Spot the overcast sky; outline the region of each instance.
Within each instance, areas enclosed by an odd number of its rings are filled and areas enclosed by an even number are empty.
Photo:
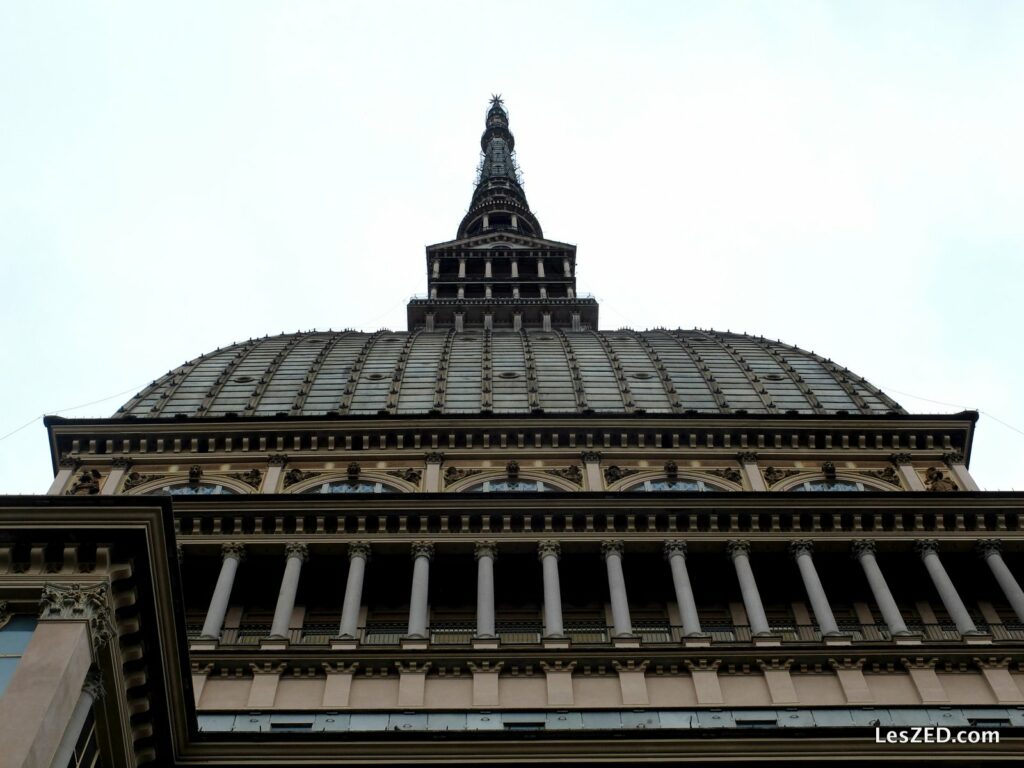
[[[65,416],[108,416],[137,389],[189,358],[249,336],[316,328],[404,329],[407,297],[426,288],[424,245],[452,238],[469,202],[488,97],[504,94],[529,199],[548,237],[578,244],[579,288],[600,298],[602,328],[699,327],[763,334],[819,352],[863,375],[916,414],[981,409],[971,470],[984,489],[1024,488],[1024,405],[1021,304],[1024,300],[1024,9],[1023,2],[526,2],[502,4],[439,2],[12,2],[0,3],[0,436],[61,408]],[[52,476],[44,429],[38,420],[0,443],[0,492],[44,492]]]

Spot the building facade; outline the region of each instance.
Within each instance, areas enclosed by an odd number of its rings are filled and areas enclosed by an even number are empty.
[[[699,330],[599,330],[597,301],[575,291],[576,247],[545,238],[520,183],[507,111],[496,96],[487,112],[476,191],[454,240],[426,247],[427,295],[409,302],[407,332],[310,332],[251,340],[197,358],[154,382],[107,419],[47,419],[55,477],[47,495],[0,500],[0,739],[11,765],[50,768],[101,765],[311,765],[450,762],[629,763],[938,760],[961,764],[1014,759],[1024,747],[1024,543],[1021,493],[980,492],[968,469],[977,413],[914,416],[861,377],[821,356],[762,337]],[[998,730],[998,744],[877,744],[876,728],[924,726]]]

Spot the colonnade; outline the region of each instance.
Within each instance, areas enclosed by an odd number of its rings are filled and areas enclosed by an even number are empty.
[[[937,540],[918,540],[914,546],[945,608],[961,635],[981,635],[941,561]],[[875,542],[860,539],[851,545],[852,556],[860,564],[890,636],[910,635],[876,557]],[[751,542],[743,540],[728,541],[725,549],[734,567],[751,633],[755,637],[772,635],[751,562]],[[814,618],[824,637],[842,635],[813,561],[813,541],[795,539],[790,545]],[[683,539],[663,541],[663,553],[668,562],[685,637],[704,636],[687,567],[687,545]],[[601,543],[601,554],[605,563],[615,638],[634,638],[623,566],[625,543],[619,539]],[[407,632],[408,639],[428,639],[428,611],[429,575],[435,547],[429,542],[414,542],[411,547],[413,566]],[[499,548],[494,541],[480,541],[473,547],[477,565],[476,638],[496,638],[494,567]],[[561,546],[557,539],[538,542],[543,582],[545,639],[565,638],[559,577]],[[203,639],[219,639],[238,568],[245,554],[244,546],[236,542],[222,545],[222,565],[202,630]],[[349,566],[338,635],[342,639],[356,640],[366,567],[372,547],[366,542],[348,544]],[[303,563],[309,558],[306,544],[290,543],[286,547],[286,562],[269,637],[278,640],[287,638]],[[1024,592],[1002,558],[999,540],[979,540],[978,549],[1020,622],[1024,622]]]

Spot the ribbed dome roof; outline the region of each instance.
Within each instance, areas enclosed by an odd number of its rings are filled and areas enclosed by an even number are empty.
[[[746,335],[695,330],[545,332],[469,330],[465,332],[307,332],[251,340],[206,354],[165,375],[123,406],[114,417],[197,417],[301,415],[445,414],[508,413],[722,413],[879,414],[906,411],[864,379],[819,356],[788,345]]]

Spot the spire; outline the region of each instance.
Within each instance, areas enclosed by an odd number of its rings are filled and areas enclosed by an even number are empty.
[[[548,331],[560,329],[575,331],[598,327],[598,305],[594,298],[576,296],[576,246],[544,238],[539,223],[531,211],[522,188],[514,153],[515,140],[509,128],[508,114],[499,94],[491,98],[481,142],[482,152],[476,186],[470,208],[460,224],[456,239],[426,247],[428,295],[411,299],[407,307],[408,328],[429,332],[447,330],[519,331],[533,328]]]
[[[481,137],[481,161],[478,169],[476,186],[469,210],[459,226],[458,237],[463,238],[483,231],[514,230],[527,235],[543,237],[539,223],[531,211],[521,184],[521,180],[514,152],[515,140],[509,128],[509,119],[501,95],[492,95],[485,121],[485,129]]]

